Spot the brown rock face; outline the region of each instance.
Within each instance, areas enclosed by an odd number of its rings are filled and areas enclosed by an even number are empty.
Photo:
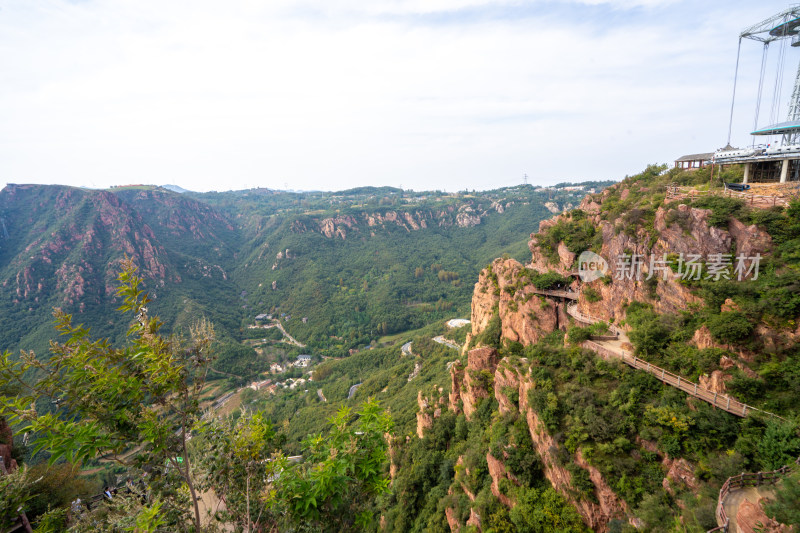
[[[713,392],[720,393],[724,393],[727,391],[726,382],[731,380],[734,377],[719,370],[714,370],[710,376],[702,375],[699,378],[699,385]]]
[[[13,435],[10,427],[5,419],[5,418],[0,417],[0,455],[3,460],[4,466],[7,472],[14,472],[17,468],[17,462],[12,458],[13,446]]]
[[[424,431],[433,427],[433,421],[441,415],[441,409],[445,402],[443,394],[443,389],[439,388],[431,397],[424,397],[422,391],[418,391],[418,396],[417,400],[419,409],[416,415],[417,419],[417,434],[419,438],[424,438]]]
[[[589,302],[582,296],[579,301],[579,309],[586,314],[610,322],[624,320],[626,304],[632,301],[651,302],[657,312],[673,313],[686,309],[689,304],[701,302],[688,288],[680,284],[677,273],[662,270],[652,272],[658,283],[654,286],[644,285],[649,274],[651,262],[662,260],[665,254],[698,254],[704,257],[713,254],[730,254],[735,244],[736,253],[751,256],[768,252],[773,246],[770,236],[755,225],[747,226],[733,219],[727,229],[710,226],[711,211],[680,204],[674,216],[662,207],[656,210],[654,221],[655,236],[640,227],[634,234],[622,227],[615,227],[616,222],[603,221],[598,214],[606,194],[586,196],[580,206],[602,235],[603,244],[599,253],[608,263],[612,280],[610,284],[595,282],[591,286],[602,297],[596,302]],[[549,258],[539,247],[533,234],[529,246],[532,253],[532,261],[529,267],[540,272],[551,270],[567,275],[575,256],[561,242],[557,249],[559,257],[558,264],[551,264]],[[641,276],[622,277],[618,270],[618,260],[626,254],[634,254],[641,258]],[[566,220],[566,215],[559,215],[549,220],[540,222],[539,232],[545,231],[560,220]],[[484,288],[477,285],[474,299],[485,305],[493,303],[478,297],[477,291]],[[517,324],[514,330],[524,329],[523,324]],[[484,309],[478,316],[482,319],[486,314]],[[511,321],[503,315],[504,324]],[[534,313],[540,318],[544,313]]]
[[[574,262],[576,257],[575,253],[569,251],[565,244],[562,241],[558,246],[557,252],[560,259],[560,267],[565,270],[570,270]]]
[[[582,455],[579,449],[575,456],[575,463],[582,468],[588,471],[590,479],[595,486],[595,492],[601,509],[604,516],[612,517],[618,516],[622,513],[628,514],[628,509],[627,504],[616,495],[611,487],[607,483],[598,469],[588,463]]]
[[[463,375],[463,390],[461,394],[462,403],[465,416],[469,421],[474,412],[479,399],[487,398],[489,395],[487,388],[486,378],[493,376],[498,360],[498,356],[497,351],[493,348],[479,348],[471,350],[468,354],[468,363]]]
[[[501,392],[509,387],[518,389],[519,400],[519,412],[526,419],[534,448],[542,460],[545,477],[549,480],[552,486],[574,506],[588,527],[596,531],[606,531],[611,518],[622,517],[627,513],[627,504],[616,496],[597,470],[593,468],[579,455],[576,459],[576,464],[588,470],[590,479],[595,486],[595,494],[600,504],[584,500],[579,500],[573,495],[571,474],[557,458],[560,446],[549,433],[544,423],[528,403],[528,392],[536,386],[529,373],[523,374],[523,370],[513,367],[507,358],[500,362],[495,373],[495,395],[499,403],[501,412],[505,413],[517,407]]]
[[[698,349],[704,349],[717,346],[712,337],[710,331],[706,325],[702,326],[696,330],[693,336],[692,341]]]
[[[466,523],[467,526],[474,526],[477,530],[478,533],[482,532],[480,515],[476,512],[474,508],[470,508],[470,516]]]
[[[491,266],[491,270],[483,269],[473,292],[471,321],[472,325],[472,337],[479,335],[487,326],[497,308],[501,321],[502,338],[528,345],[535,343],[548,334],[557,329],[566,327],[564,305],[534,294],[535,289],[527,280],[518,285],[524,268],[519,262],[513,259],[496,259]]]
[[[419,438],[423,438],[425,430],[433,427],[433,418],[431,414],[427,413],[428,405],[427,399],[423,398],[422,391],[418,391],[418,398],[417,398],[419,410],[416,415],[417,419],[417,434]]]
[[[461,406],[462,406],[461,397],[461,388],[463,381],[464,373],[459,362],[455,362],[450,368],[451,382],[451,387],[448,400],[449,398],[448,408],[455,413],[458,414],[462,411]]]
[[[729,232],[735,241],[737,253],[749,257],[759,254],[763,255],[771,250],[773,246],[772,238],[767,232],[761,229],[755,224],[748,226],[736,219],[732,219],[729,224]]]
[[[318,222],[320,232],[328,238],[339,237],[346,240],[347,231],[357,225],[356,219],[349,215],[323,219]]]
[[[461,530],[461,525],[456,514],[456,510],[452,508],[448,507],[445,510],[445,514],[447,521],[452,533],[457,533]]]
[[[664,458],[664,464],[670,468],[662,483],[665,489],[671,493],[673,492],[672,485],[675,483],[680,483],[690,490],[696,493],[699,487],[699,483],[694,474],[694,470],[690,464],[685,459],[681,458],[673,460]]]
[[[487,452],[486,458],[487,460],[489,474],[492,480],[491,487],[492,494],[504,505],[510,508],[514,506],[515,502],[511,498],[500,491],[499,485],[500,479],[508,479],[514,483],[518,484],[516,479],[507,470],[504,464],[489,453]]]
[[[763,499],[758,504],[754,504],[746,500],[739,505],[736,517],[736,521],[739,532],[746,533],[753,533],[757,532],[764,533],[781,533],[793,531],[790,527],[783,525],[768,517],[761,506]]]

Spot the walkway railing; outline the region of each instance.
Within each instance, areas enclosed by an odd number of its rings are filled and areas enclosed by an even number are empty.
[[[661,381],[685,392],[690,395],[737,416],[744,417],[754,412],[758,412],[781,419],[778,415],[747,405],[727,395],[711,391],[693,382],[637,357],[630,352],[623,349],[612,349],[592,340],[582,342],[583,347],[594,351],[603,358],[607,360],[620,359],[625,363],[632,367],[649,373]],[[590,324],[598,322],[600,320],[580,313],[577,309],[577,304],[567,308],[569,314],[582,322]]]
[[[789,189],[785,192],[790,193],[789,198],[775,195],[757,195],[751,188],[751,192],[735,191],[726,187],[722,189],[704,190],[700,191],[690,187],[682,187],[675,185],[668,185],[665,201],[669,201],[686,198],[691,202],[704,196],[717,196],[739,198],[753,206],[760,207],[785,206],[789,204],[791,197],[796,196],[796,192]]]
[[[567,306],[567,313],[578,321],[589,325],[604,321],[600,319],[580,312],[576,303],[571,305]],[[617,326],[608,323],[608,330],[620,337],[625,337],[625,331]]]
[[[744,417],[753,412],[759,412],[772,416],[778,416],[745,404],[727,395],[711,391],[689,380],[635,356],[631,353],[624,350],[614,351],[594,341],[589,340],[582,343],[583,347],[593,350],[605,360],[620,359],[625,363],[632,367],[649,373],[661,381],[679,389],[694,397],[695,397],[737,416]]]
[[[578,300],[579,293],[571,291],[557,291],[543,290],[534,288],[533,293],[541,295],[562,298],[574,300]]]
[[[744,473],[728,478],[720,489],[716,513],[717,523],[720,524],[717,528],[711,529],[706,533],[719,532],[728,533],[730,520],[724,508],[724,500],[732,490],[737,490],[749,486],[757,487],[764,484],[775,484],[784,476],[792,472],[795,467],[791,465],[785,465],[777,470],[765,472],[749,473]],[[795,465],[800,465],[800,456],[795,462]]]

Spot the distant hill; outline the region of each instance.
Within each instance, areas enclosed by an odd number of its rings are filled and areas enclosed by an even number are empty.
[[[108,320],[117,304],[114,294],[119,261],[127,254],[139,267],[153,301],[151,310],[162,318],[168,331],[184,328],[203,315],[213,319],[221,336],[239,340],[255,314],[271,311],[291,316],[284,327],[313,349],[339,354],[368,343],[381,335],[413,328],[467,307],[476,273],[495,256],[507,253],[517,258],[526,255],[529,230],[553,210],[577,204],[581,191],[539,191],[527,186],[468,194],[405,191],[389,187],[363,187],[337,192],[288,192],[265,189],[208,193],[176,192],[165,187],[134,185],[99,191],[60,186],[9,185],[0,194],[0,294],[0,347],[45,349],[52,334],[50,310],[60,306],[101,335],[120,337],[128,326]]]
[[[185,193],[190,192],[190,191],[181,187],[177,185],[169,184],[165,185],[162,185],[163,188],[171,191],[174,192],[182,194]]]

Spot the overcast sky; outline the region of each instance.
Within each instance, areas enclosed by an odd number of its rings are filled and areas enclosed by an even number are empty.
[[[334,190],[363,185],[387,185],[418,189],[485,189],[521,183],[524,173],[534,185],[593,179],[620,179],[653,163],[669,162],[686,153],[712,151],[726,142],[739,31],[790,6],[784,1],[591,0],[554,2],[487,0],[225,0],[0,0],[0,180],[4,183],[56,183],[95,187],[132,183],[173,184],[199,191],[257,187]],[[757,42],[743,42],[733,142],[744,145],[753,124],[761,47]],[[800,50],[789,48],[778,114],[784,121]],[[768,121],[775,75],[767,75],[761,125]],[[777,60],[779,46],[772,45],[770,60]]]

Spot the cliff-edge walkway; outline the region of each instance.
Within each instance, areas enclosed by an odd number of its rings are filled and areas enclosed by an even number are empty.
[[[616,334],[618,338],[614,340],[588,340],[583,343],[583,347],[593,350],[601,357],[606,360],[619,359],[636,369],[642,370],[649,373],[664,383],[677,388],[692,396],[707,402],[736,416],[744,417],[754,412],[758,412],[778,418],[779,416],[742,403],[728,395],[711,391],[695,383],[635,356],[634,354],[622,348],[623,343],[629,342],[627,337],[620,328],[610,325],[609,329]],[[587,324],[597,323],[601,320],[579,312],[576,303],[567,307],[568,314],[580,322]]]

